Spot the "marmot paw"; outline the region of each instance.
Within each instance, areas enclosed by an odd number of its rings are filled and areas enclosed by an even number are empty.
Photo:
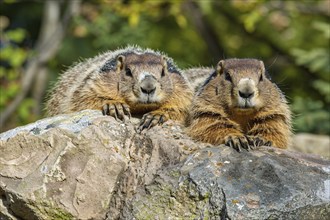
[[[272,146],[272,142],[270,141],[268,141],[263,138],[259,136],[255,136],[247,135],[246,138],[247,138],[250,145],[254,148],[256,148],[262,146]]]
[[[165,115],[161,114],[153,114],[151,111],[150,113],[144,114],[137,129],[137,132],[140,133],[145,129],[148,129],[158,124],[161,124],[166,121],[166,119]]]
[[[245,136],[241,135],[236,135],[238,136],[233,135],[229,135],[225,137],[225,144],[230,147],[233,148],[239,152],[241,152],[243,148],[249,151],[251,148],[248,142],[248,140]]]
[[[109,115],[113,117],[117,120],[121,120],[125,121],[125,116],[129,118],[131,118],[131,115],[130,110],[128,105],[124,103],[111,103],[103,105],[102,110],[103,115]]]

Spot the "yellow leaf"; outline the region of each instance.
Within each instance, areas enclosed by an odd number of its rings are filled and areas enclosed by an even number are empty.
[[[187,26],[187,22],[186,18],[182,15],[178,15],[177,17],[176,15],[176,21],[178,25],[182,28],[186,27]]]
[[[129,25],[134,27],[138,25],[137,24],[139,23],[139,14],[137,13],[132,13],[129,17],[128,19]]]

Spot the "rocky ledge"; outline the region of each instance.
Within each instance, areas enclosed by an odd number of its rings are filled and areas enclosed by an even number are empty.
[[[195,142],[185,135],[182,128],[171,121],[137,135],[134,122],[119,123],[110,117],[103,116],[97,111],[86,111],[44,119],[0,134],[0,219],[28,219],[205,219],[318,219],[328,219],[330,215],[330,161],[315,156],[267,147],[262,147],[255,151],[239,153],[226,146],[213,146]]]

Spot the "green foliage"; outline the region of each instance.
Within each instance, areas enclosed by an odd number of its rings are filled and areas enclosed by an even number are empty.
[[[0,107],[0,111],[3,111],[6,106],[11,102],[20,91],[21,87],[21,70],[23,65],[27,58],[28,54],[27,50],[18,46],[26,38],[26,31],[20,28],[4,31],[1,36],[1,39],[3,46],[0,51],[0,59],[1,63],[6,64],[5,66],[0,66]],[[31,109],[34,102],[32,98],[26,98],[21,104],[16,114],[15,121],[19,123],[25,124],[31,122],[37,118],[35,117],[31,117]]]
[[[19,43],[23,40],[25,32],[20,29],[12,30],[3,33],[2,37],[4,42],[4,46],[1,51],[0,61],[7,64],[8,67],[6,68],[2,66],[0,68],[0,76],[1,82],[0,95],[1,93],[0,100],[0,110],[2,110],[19,91],[19,85],[20,69],[23,63],[26,58],[26,51],[18,47],[11,43],[12,42]]]
[[[326,81],[322,80],[315,80],[313,83],[313,87],[319,91],[324,97],[327,104],[330,104],[330,83]]]
[[[298,114],[297,118],[295,119],[296,129],[300,131],[330,134],[330,78],[329,74],[330,70],[330,62],[329,45],[324,47],[318,47],[307,50],[297,48],[293,48],[291,52],[296,59],[297,64],[306,66],[313,74],[314,78],[311,84],[316,91],[322,96],[324,102],[317,100],[312,100],[309,98],[298,97],[294,99],[293,105],[293,111]],[[330,38],[329,30],[329,24],[322,22],[316,22],[312,24],[316,33],[318,30],[322,34],[320,37],[323,42],[329,42]]]
[[[14,3],[18,0],[4,0],[4,3]]]
[[[35,101],[31,98],[28,98],[24,100],[23,101],[18,109],[17,114],[19,120],[24,124],[28,123],[32,121],[36,120],[36,115],[35,117],[32,113],[33,107],[35,105]]]
[[[13,70],[9,70],[7,73],[7,75],[5,75],[5,70],[2,66],[0,69],[0,79],[4,79],[6,77],[8,80],[7,84],[1,83],[0,94],[0,108],[1,110],[4,109],[4,108],[9,101],[15,97],[19,90],[19,83],[16,81],[14,80],[17,80],[18,76],[17,72]]]
[[[329,111],[326,111],[323,102],[318,100],[313,100],[309,98],[297,97],[293,101],[292,109],[295,114],[294,117],[294,125],[296,132],[308,132],[322,134],[326,134],[330,135],[330,118]]]
[[[295,48],[296,49],[292,49],[292,53],[296,58],[296,62],[299,64],[307,66],[311,71],[312,72],[330,71],[330,67],[329,58],[330,58],[328,48],[317,48],[306,51],[301,49]]]

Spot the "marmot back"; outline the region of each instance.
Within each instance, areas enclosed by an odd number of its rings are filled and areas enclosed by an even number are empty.
[[[49,115],[53,115],[78,111],[85,109],[93,109],[102,110],[103,114],[112,116],[122,120],[132,115],[138,117],[143,115],[139,129],[148,128],[169,119],[177,120],[183,122],[187,115],[192,96],[192,91],[188,82],[174,63],[172,59],[161,53],[150,49],[142,49],[138,47],[129,47],[122,49],[108,52],[87,60],[76,65],[63,73],[50,95],[46,108]]]
[[[191,68],[183,70],[183,74],[185,75],[191,85],[192,89],[196,92],[202,86],[204,82],[214,71],[214,69],[210,67],[194,67],[192,68]]]
[[[270,145],[285,149],[291,142],[291,113],[284,96],[277,86],[266,77],[265,68],[263,62],[255,59],[227,59],[219,62],[216,71],[206,80],[197,93],[194,98],[188,123],[188,132],[194,139],[215,144],[225,144],[233,147],[238,150],[241,148],[249,149],[261,145]]]

